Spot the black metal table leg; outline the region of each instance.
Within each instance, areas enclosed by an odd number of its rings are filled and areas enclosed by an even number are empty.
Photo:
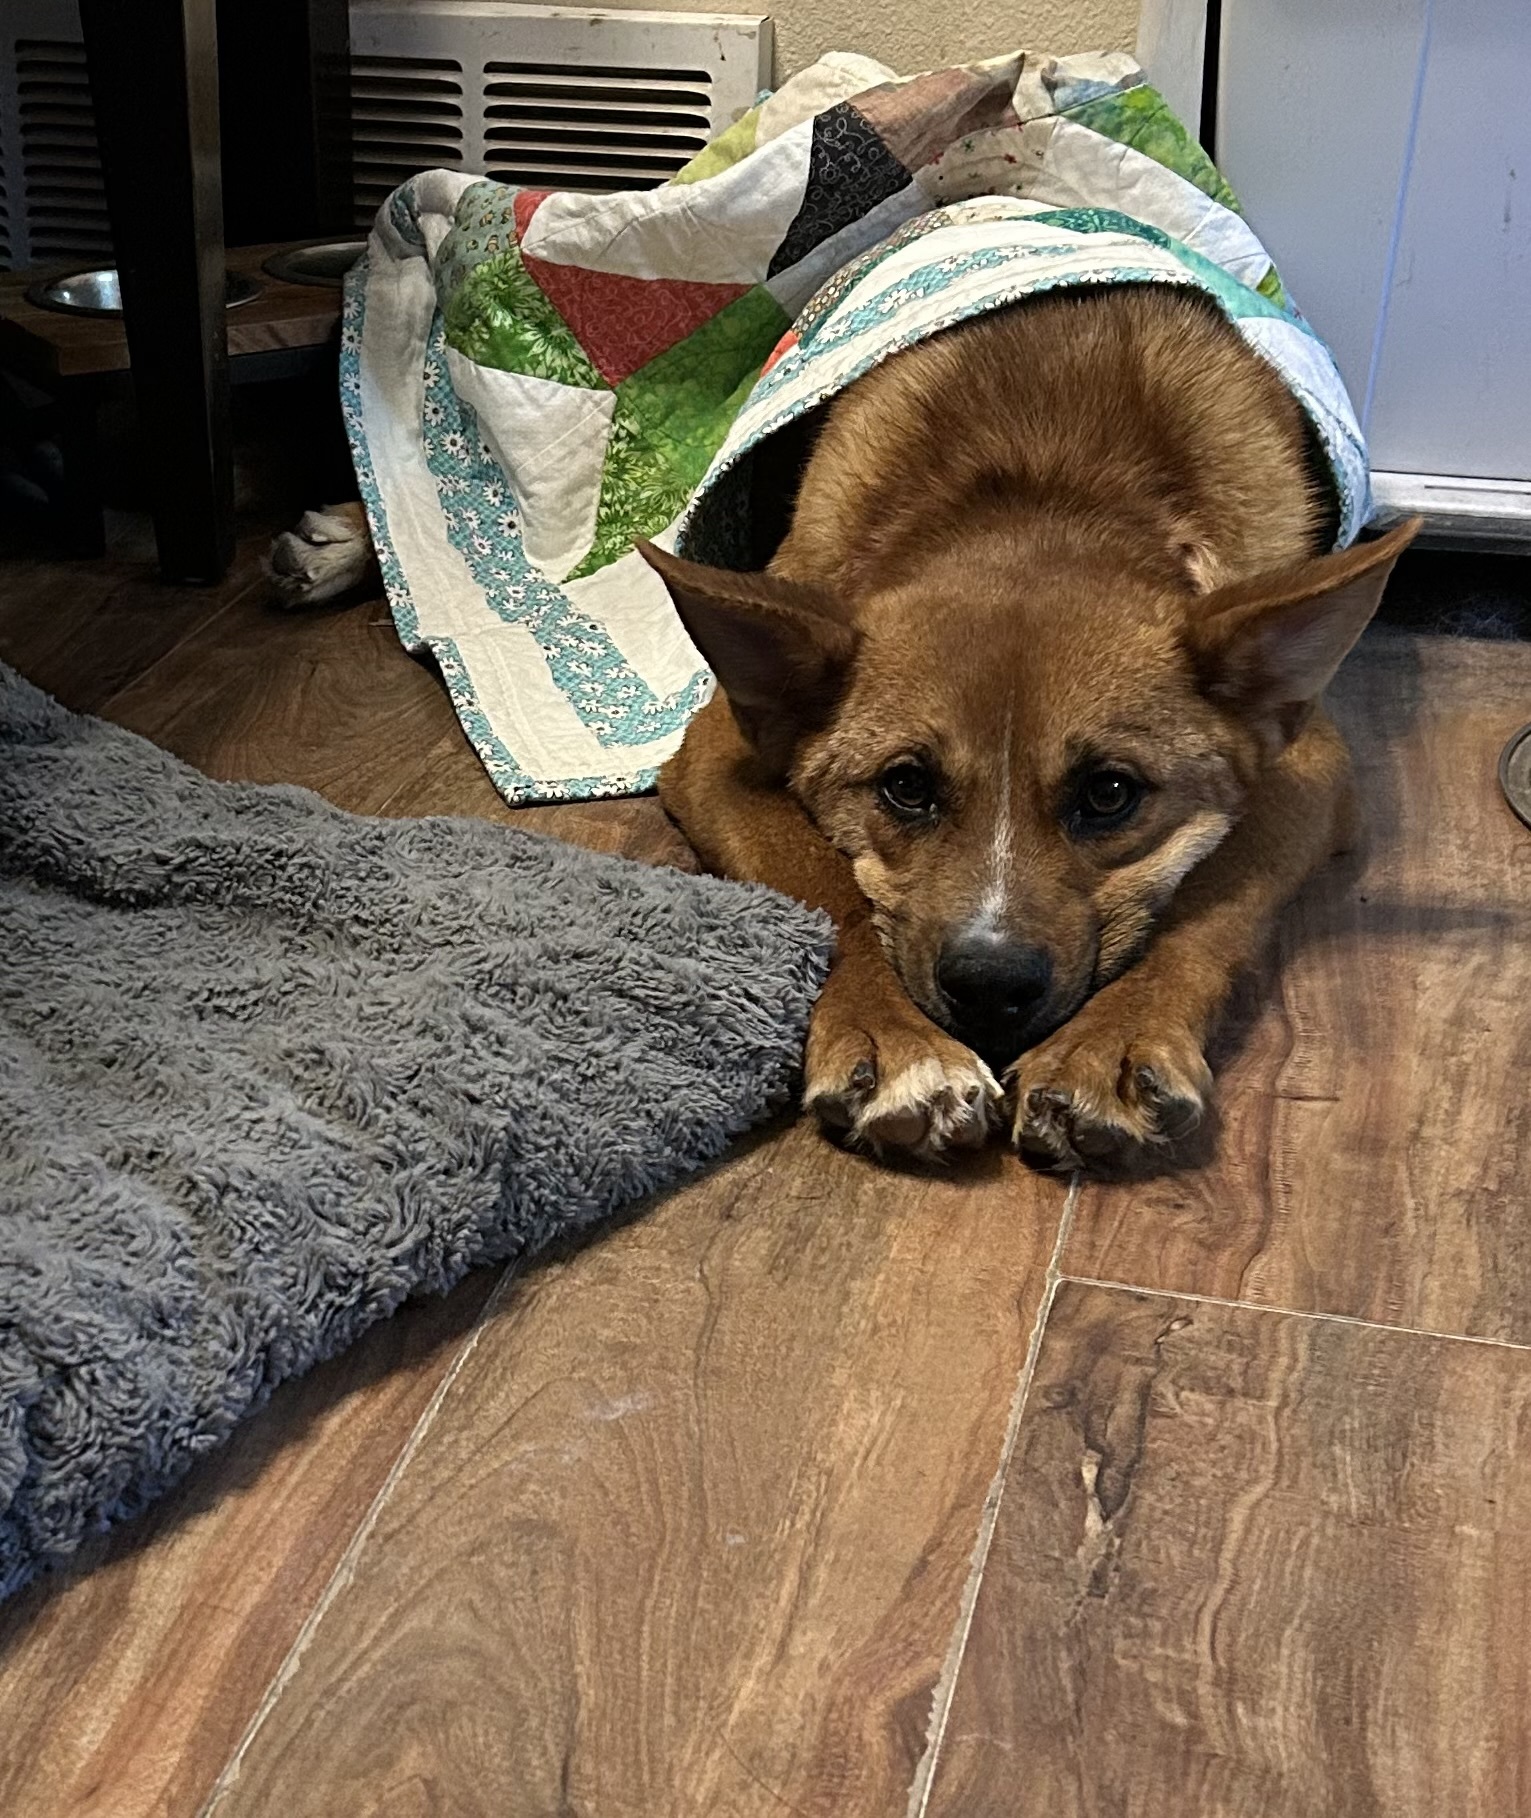
[[[233,555],[233,485],[224,289],[215,0],[80,0],[82,22],[137,405],[149,460],[151,499],[161,570],[171,580],[211,583],[224,574]]]
[[[344,234],[353,227],[350,76],[350,0],[217,0],[224,221],[227,241],[235,246]]]
[[[98,421],[102,389],[93,381],[81,378],[62,386],[56,404],[56,431],[62,466],[62,489],[57,508],[61,538],[70,556],[94,559],[105,554],[106,544]]]

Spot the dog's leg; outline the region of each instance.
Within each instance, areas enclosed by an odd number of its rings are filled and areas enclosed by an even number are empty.
[[[1134,967],[1099,990],[1057,1034],[1021,1057],[1012,1070],[1015,1140],[1022,1150],[1066,1169],[1097,1160],[1129,1160],[1140,1151],[1190,1135],[1202,1118],[1212,1082],[1203,1049],[1240,973],[1260,956],[1277,913],[1326,858],[1354,840],[1354,815],[1347,750],[1331,723],[1318,715],[1264,777],[1245,815],[1222,845],[1187,878],[1147,952]]]
[[[305,513],[294,530],[275,537],[267,558],[266,569],[282,604],[292,609],[319,604],[367,584],[380,582],[364,507],[356,501]]]
[[[681,752],[661,777],[661,797],[708,868],[729,876],[762,882],[830,914],[838,934],[835,962],[810,1024],[805,1067],[804,1106],[849,1143],[880,1153],[896,1150],[930,1160],[953,1148],[974,1148],[985,1142],[997,1114],[1001,1091],[985,1063],[929,1020],[911,1001],[886,956],[848,861],[824,839],[795,800],[778,783],[755,780],[751,754],[720,695],[693,722]]]

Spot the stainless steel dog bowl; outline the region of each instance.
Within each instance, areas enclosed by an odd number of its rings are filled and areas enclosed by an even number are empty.
[[[64,313],[98,316],[114,316],[123,313],[118,271],[112,267],[99,267],[67,273],[34,285],[26,292],[29,301],[37,306]],[[226,307],[232,308],[251,301],[261,290],[253,280],[230,272],[226,280]]]
[[[279,280],[301,284],[338,288],[346,274],[365,250],[366,242],[362,240],[326,242],[288,249],[273,255],[264,262],[263,267],[267,274]]]
[[[1499,764],[1499,781],[1505,797],[1516,814],[1527,826],[1531,828],[1531,723],[1514,734],[1502,752]]]

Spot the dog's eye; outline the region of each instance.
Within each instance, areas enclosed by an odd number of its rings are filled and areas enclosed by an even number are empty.
[[[1127,818],[1141,801],[1143,790],[1141,783],[1131,774],[1121,770],[1104,768],[1092,772],[1084,779],[1078,797],[1078,813],[1081,820],[1088,827],[1102,828],[1119,823]]]
[[[880,775],[877,786],[881,798],[894,813],[905,819],[922,818],[930,814],[936,803],[936,785],[933,773],[923,764],[907,760],[891,766]]]

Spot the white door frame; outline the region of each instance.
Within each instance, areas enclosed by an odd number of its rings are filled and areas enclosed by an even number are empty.
[[[1210,0],[1141,0],[1136,58],[1177,116],[1195,133],[1203,124],[1207,82],[1207,44]],[[1218,22],[1216,16],[1211,21],[1215,57]]]
[[[1531,482],[1394,472],[1373,472],[1374,522],[1383,525],[1417,514],[1425,518],[1425,541],[1440,546],[1469,546],[1523,552],[1531,548]],[[1137,60],[1180,118],[1199,133],[1210,155],[1214,156],[1222,0],[1141,0],[1137,48]]]

